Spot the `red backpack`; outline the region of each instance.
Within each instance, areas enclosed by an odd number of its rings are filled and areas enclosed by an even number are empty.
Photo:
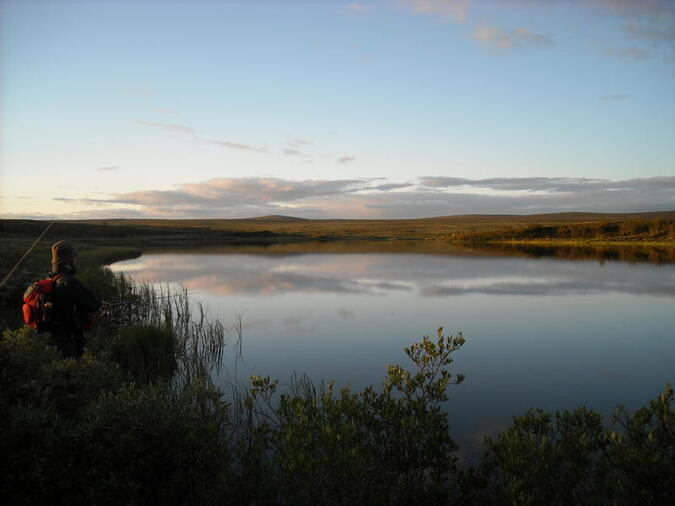
[[[61,275],[57,275],[39,280],[33,283],[28,287],[23,296],[23,317],[24,323],[28,326],[37,329],[39,332],[50,331],[53,319],[53,303],[54,285]]]

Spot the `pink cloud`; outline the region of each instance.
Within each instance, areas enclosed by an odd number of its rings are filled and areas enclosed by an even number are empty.
[[[527,47],[535,48],[538,47],[549,47],[555,44],[553,40],[546,36],[532,32],[525,28],[519,28],[514,30],[508,31],[487,25],[481,25],[472,33],[471,37],[486,46],[503,49],[509,49]]]
[[[372,5],[359,3],[349,3],[351,4],[347,4],[346,8],[351,11],[364,13],[363,12],[373,11],[374,7]]]
[[[419,14],[435,15],[445,18],[449,18],[457,22],[465,22],[467,19],[467,15],[471,0],[399,0],[399,3],[409,7]]]

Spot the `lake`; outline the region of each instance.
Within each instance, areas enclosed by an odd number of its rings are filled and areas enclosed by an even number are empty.
[[[446,335],[461,331],[468,342],[456,353],[452,371],[467,374],[464,384],[450,388],[448,406],[452,434],[466,454],[474,454],[485,434],[494,434],[509,425],[512,417],[533,406],[553,410],[583,406],[609,414],[619,402],[633,409],[653,399],[675,375],[675,265],[666,260],[659,263],[611,260],[605,258],[647,258],[651,255],[617,254],[609,250],[601,255],[544,250],[539,254],[522,250],[511,256],[502,251],[454,248],[444,244],[420,241],[413,243],[315,243],[236,247],[217,247],[144,253],[140,258],[114,264],[111,269],[151,283],[181,285],[207,306],[210,314],[228,325],[241,315],[243,323],[242,359],[236,362],[237,377],[244,381],[250,374],[269,375],[288,382],[293,371],[316,380],[336,379],[338,387],[350,383],[355,389],[383,381],[386,364],[411,365],[402,349],[425,335],[434,336],[441,325]],[[233,346],[217,382],[226,387],[234,375]]]

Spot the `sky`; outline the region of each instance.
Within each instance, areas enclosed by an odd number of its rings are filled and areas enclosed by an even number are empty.
[[[675,209],[675,0],[309,0],[264,1],[168,0],[123,1],[0,0],[0,218],[237,218],[276,214],[313,218],[413,218],[475,213],[525,214],[570,211],[631,212]]]

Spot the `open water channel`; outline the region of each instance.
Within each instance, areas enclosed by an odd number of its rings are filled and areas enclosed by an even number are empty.
[[[572,260],[549,256],[507,255],[502,252],[451,248],[444,244],[412,243],[363,243],[285,244],[262,247],[214,247],[186,250],[147,252],[140,258],[113,264],[112,269],[142,281],[183,286],[208,307],[210,315],[229,325],[241,314],[243,323],[242,359],[236,362],[237,377],[244,382],[250,374],[269,375],[288,382],[292,373],[305,374],[315,381],[335,379],[338,387],[349,383],[356,389],[383,381],[386,364],[410,365],[402,348],[443,326],[446,335],[461,331],[468,342],[456,353],[452,371],[467,374],[463,385],[452,387],[447,405],[453,436],[467,453],[474,454],[485,434],[493,434],[510,424],[512,417],[533,406],[554,410],[584,406],[609,414],[619,402],[636,409],[660,393],[666,383],[675,381],[675,264],[581,258]],[[235,349],[230,348],[219,381],[224,386],[233,379]]]

